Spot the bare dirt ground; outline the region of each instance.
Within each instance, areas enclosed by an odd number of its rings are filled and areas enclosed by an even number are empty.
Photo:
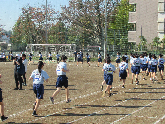
[[[23,86],[23,90],[12,90],[15,88],[14,75],[14,65],[12,65],[12,62],[1,62],[0,65],[1,66],[0,73],[2,74],[2,78],[3,84],[0,85],[2,89],[5,107],[5,115],[10,118],[3,123],[13,122],[16,123],[97,123],[101,124],[108,123],[119,123],[132,124],[165,123],[165,114],[164,110],[165,108],[164,104],[165,96],[165,85],[164,80],[160,80],[159,72],[157,75],[159,82],[151,83],[148,76],[146,80],[141,80],[139,85],[131,84],[131,75],[126,81],[125,89],[121,88],[123,82],[119,82],[118,69],[114,75],[113,90],[114,95],[109,98],[108,94],[104,97],[102,97],[102,92],[100,89],[101,83],[103,80],[102,64],[100,67],[96,67],[96,62],[91,63],[91,67],[88,67],[87,63],[76,65],[76,63],[72,62],[67,63],[67,66],[70,71],[67,75],[69,79],[69,89],[70,97],[72,101],[69,103],[65,103],[65,92],[64,87],[55,99],[55,103],[54,105],[50,102],[49,98],[57,88],[55,87],[57,76],[55,71],[56,69],[56,63],[45,64],[43,69],[47,72],[50,78],[49,81],[44,83],[44,98],[41,103],[41,105],[37,111],[38,117],[34,117],[31,115],[33,111],[32,106],[35,100],[35,95],[32,89],[32,81],[27,81],[27,86]],[[37,64],[33,64],[28,66],[28,70],[26,76],[28,78],[33,70],[37,68]],[[105,90],[106,85],[104,85]]]

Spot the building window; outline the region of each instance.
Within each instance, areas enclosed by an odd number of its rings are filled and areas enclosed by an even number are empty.
[[[158,12],[164,12],[165,5],[164,2],[160,2],[159,4],[158,2]]]
[[[132,12],[136,12],[136,4],[130,4],[130,10],[128,11]]]
[[[159,22],[158,25],[158,31],[163,31],[164,33],[164,22]]]

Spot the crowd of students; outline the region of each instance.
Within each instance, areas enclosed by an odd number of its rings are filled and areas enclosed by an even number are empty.
[[[134,81],[133,79],[135,75],[135,81],[138,86],[139,82],[138,77],[141,69],[143,80],[146,80],[146,76],[149,76],[151,81],[154,83],[157,70],[157,66],[159,69],[162,80],[163,78],[164,64],[165,60],[162,57],[164,56],[160,53],[159,58],[157,61],[157,57],[153,54],[153,55],[149,54],[149,56],[146,52],[140,55],[136,54],[131,54],[130,57],[130,66],[132,74],[132,85]],[[107,92],[109,96],[109,97],[113,95],[111,91],[112,91],[113,75],[116,71],[116,69],[119,69],[119,75],[120,81],[124,81],[123,82],[122,88],[125,88],[126,78],[129,77],[129,69],[128,61],[129,59],[126,52],[125,55],[121,57],[121,55],[118,51],[116,59],[116,67],[111,63],[111,59],[108,53],[103,66],[102,71],[104,71],[104,81],[102,82],[101,89],[103,92],[103,98]],[[32,115],[37,117],[37,112],[36,112],[40,104],[41,99],[43,99],[44,89],[44,84],[43,86],[44,81],[48,82],[49,77],[46,71],[43,70],[44,66],[43,60],[41,52],[39,52],[39,57],[38,68],[34,70],[29,78],[29,80],[33,79],[33,90],[36,96],[36,99],[33,106],[33,111]],[[65,87],[66,93],[66,103],[68,103],[71,101],[69,98],[68,79],[66,75],[67,71],[68,72],[66,60],[67,62],[67,57],[63,54],[61,57],[61,62],[59,58],[60,56],[57,52],[56,58],[57,56],[57,66],[56,71],[58,78],[57,76],[56,86],[57,90],[53,93],[51,97],[49,97],[52,104],[54,104],[54,98],[60,91],[63,85]],[[13,63],[15,66],[14,73],[16,88],[13,89],[15,90],[22,90],[22,85],[27,87],[26,80],[26,75],[28,62],[26,58],[26,55],[22,53],[21,56],[18,54],[16,54],[16,57],[13,57]],[[1,120],[3,121],[8,118],[4,116],[4,107],[1,88],[0,91],[0,96],[1,116]],[[77,55],[77,67],[79,62],[83,63],[83,53],[82,51],[74,53]],[[102,63],[102,56],[99,51],[98,56],[98,67],[100,66],[99,64]],[[90,60],[91,56],[87,53],[86,55],[87,59],[87,62],[90,68]],[[107,88],[103,91],[103,86],[106,82]],[[52,60],[51,52],[49,52],[49,60]],[[29,53],[29,61],[31,61],[32,57],[31,53]],[[120,58],[122,58],[122,62],[120,62]],[[2,81],[0,81],[1,85]],[[1,74],[0,77],[1,79]]]

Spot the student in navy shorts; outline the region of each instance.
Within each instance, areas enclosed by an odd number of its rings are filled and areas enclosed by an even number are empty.
[[[36,96],[36,100],[34,105],[33,106],[33,112],[32,116],[37,116],[36,112],[40,104],[41,99],[43,99],[44,89],[44,85],[43,87],[44,79],[47,83],[48,82],[48,78],[49,78],[48,74],[43,70],[42,69],[44,65],[45,64],[41,61],[39,61],[38,64],[38,69],[34,70],[31,75],[29,79],[29,80],[32,79],[33,79],[33,90]]]
[[[151,67],[150,63],[151,65],[152,55],[150,53],[148,59],[147,57],[148,70],[148,74],[150,78],[150,80],[152,80],[151,75],[151,71],[150,73]]]
[[[81,57],[80,53],[77,53],[77,65],[78,67],[78,63],[81,62]]]
[[[121,79],[122,81],[123,79],[123,84],[122,88],[125,88],[124,84],[125,86],[125,81],[127,76],[127,72],[128,72],[128,76],[129,78],[129,73],[128,64],[126,62],[126,58],[124,55],[122,58],[122,61],[119,65],[119,76]]]
[[[0,102],[1,110],[0,108],[1,117],[1,121],[3,121],[7,119],[9,117],[5,117],[4,114],[4,105],[2,95],[2,89],[0,87]],[[2,84],[3,83],[0,79],[0,84]],[[1,79],[1,75],[0,73],[0,77]]]
[[[142,62],[141,66],[143,78],[143,80],[147,80],[144,78],[144,76],[148,67],[147,60],[146,56],[145,58],[144,56],[144,52],[141,56],[141,60]]]
[[[102,60],[100,52],[98,52],[98,66],[99,68],[99,63],[102,63]]]
[[[43,60],[41,52],[39,52],[39,60],[43,61],[41,60]]]
[[[117,52],[117,58],[115,59],[116,61],[116,65],[118,68],[118,63],[120,63],[120,54],[121,53]]]
[[[110,58],[107,54],[107,56],[105,60],[105,64],[104,62],[102,71],[104,71],[104,81],[102,83],[101,87],[101,91],[103,91],[103,85],[107,82],[105,81],[106,79],[106,72],[105,68],[107,64],[107,59],[111,59]]]
[[[155,76],[157,71],[158,60],[155,59],[158,58],[154,55],[152,55],[152,59],[150,64],[151,66],[150,72],[152,72],[152,74],[153,80],[152,78],[153,84],[155,80]]]
[[[158,67],[160,72],[161,79],[163,80],[163,77],[164,65],[165,60],[162,58],[164,56],[161,54],[159,54],[158,65],[159,63]]]
[[[107,63],[102,70],[102,71],[106,71],[105,79],[107,86],[106,90],[104,92],[103,90],[103,95],[102,96],[104,97],[106,93],[107,91],[108,93],[110,98],[110,96],[114,94],[110,93],[110,90],[112,90],[113,74],[113,72],[114,74],[116,69],[115,66],[111,64],[111,60],[108,58],[106,61]]]
[[[67,58],[64,54],[61,58],[61,61],[63,62],[61,62],[57,65],[56,72],[58,76],[57,79],[56,86],[57,90],[53,93],[52,97],[50,97],[50,101],[51,101],[53,105],[54,103],[54,98],[60,91],[63,85],[65,87],[66,93],[66,103],[69,103],[71,100],[68,98],[69,96],[68,81],[68,77],[66,77],[66,72],[70,72],[69,71],[67,68],[67,64],[66,63]]]
[[[138,77],[138,76],[140,72],[140,64],[142,64],[141,60],[140,59],[138,54],[135,55],[135,59],[133,59],[132,65],[133,63],[132,71],[135,75],[136,80],[136,84],[139,84]]]
[[[86,56],[87,58],[87,62],[90,68],[90,58],[91,58],[89,54],[87,52]]]

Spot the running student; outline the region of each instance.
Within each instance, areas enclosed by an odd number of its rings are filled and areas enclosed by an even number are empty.
[[[81,57],[80,53],[77,53],[77,65],[78,67],[78,63],[81,62]]]
[[[32,116],[37,116],[36,112],[40,104],[41,99],[43,99],[44,89],[44,85],[43,87],[44,79],[47,83],[48,82],[48,78],[49,78],[48,74],[43,70],[42,71],[44,64],[42,61],[39,61],[38,64],[38,69],[34,70],[31,75],[29,79],[29,80],[33,79],[33,90],[36,95],[36,100],[34,105],[33,106],[33,111]]]
[[[119,65],[119,76],[121,79],[122,81],[123,79],[123,84],[122,88],[125,88],[124,84],[125,86],[125,81],[127,76],[127,72],[128,72],[128,76],[129,78],[129,73],[128,64],[126,62],[126,58],[124,55],[122,58],[122,61]]]
[[[137,84],[139,84],[138,77],[138,76],[140,72],[140,64],[142,64],[142,63],[138,55],[137,54],[133,56],[136,58],[132,59],[131,65],[132,77],[132,85],[133,83],[133,77],[135,73],[136,83]]]
[[[155,59],[158,58],[154,55],[152,55],[152,59],[150,64],[151,66],[150,72],[152,72],[152,74],[153,80],[152,78],[153,84],[155,80],[155,76],[157,71],[158,60]]]
[[[159,53],[158,65],[159,63],[158,67],[160,72],[161,78],[163,81],[163,77],[164,65],[165,60],[161,57],[164,55],[160,54]]]
[[[150,78],[150,80],[152,80],[151,75],[151,65],[152,55],[150,53],[148,59],[147,57],[148,70],[148,74]]]
[[[43,60],[41,52],[39,52],[39,62],[41,60],[42,61]]]
[[[69,96],[68,81],[68,77],[66,77],[66,72],[70,72],[69,71],[67,68],[67,64],[66,63],[67,58],[64,54],[61,58],[62,63],[61,61],[57,66],[56,71],[58,76],[57,79],[56,86],[57,90],[53,93],[52,97],[50,97],[50,101],[54,104],[54,98],[60,91],[63,85],[65,87],[66,93],[66,103],[69,103],[71,100],[67,97]]]
[[[52,56],[50,51],[48,57],[50,62],[51,60],[52,62]]]
[[[104,97],[106,93],[106,91],[107,93],[108,91],[109,97],[114,94],[110,93],[110,90],[112,90],[113,74],[113,72],[114,74],[116,69],[115,66],[111,64],[111,61],[108,57],[106,61],[108,63],[105,65],[104,66],[102,70],[102,71],[106,71],[105,82],[106,80],[107,87],[105,91],[103,91],[103,95],[102,96]]]
[[[22,57],[23,63],[25,67],[25,73],[23,75],[24,82],[23,85],[26,86],[27,86],[26,81],[26,75],[28,62],[26,58],[26,55],[24,54],[22,54]]]
[[[29,64],[27,65],[30,65],[32,60],[32,55],[33,54],[29,53]]]
[[[126,63],[128,63],[129,56],[128,58],[127,53],[125,53],[124,57],[126,57]]]
[[[60,55],[59,56],[58,51],[56,56],[57,58],[57,63],[59,63],[59,59]]]
[[[118,63],[120,63],[120,54],[121,53],[117,52],[117,58],[115,59],[116,61],[116,65],[118,68]]]
[[[102,60],[100,52],[98,52],[98,66],[99,68],[99,63],[102,63]]]
[[[9,117],[5,117],[4,114],[4,105],[2,95],[2,89],[0,87],[0,106],[1,110],[0,108],[1,117],[1,121],[3,121],[7,119]],[[0,79],[0,84],[2,84],[3,83]],[[1,79],[1,75],[0,73],[0,77]]]
[[[142,72],[143,78],[143,80],[147,80],[144,78],[144,76],[147,70],[148,66],[147,62],[147,58],[143,56],[145,56],[145,54],[142,54],[140,59],[141,59],[142,64],[141,65]]]
[[[107,71],[103,70],[107,63],[107,59],[111,59],[110,58],[107,54],[107,58],[105,60],[105,64],[104,62],[102,71],[104,71],[104,81],[102,83],[101,87],[101,91],[103,91],[103,85],[107,82],[105,81],[106,79],[106,72]]]
[[[89,54],[87,52],[86,56],[87,58],[87,62],[90,68],[90,58],[91,58]]]

